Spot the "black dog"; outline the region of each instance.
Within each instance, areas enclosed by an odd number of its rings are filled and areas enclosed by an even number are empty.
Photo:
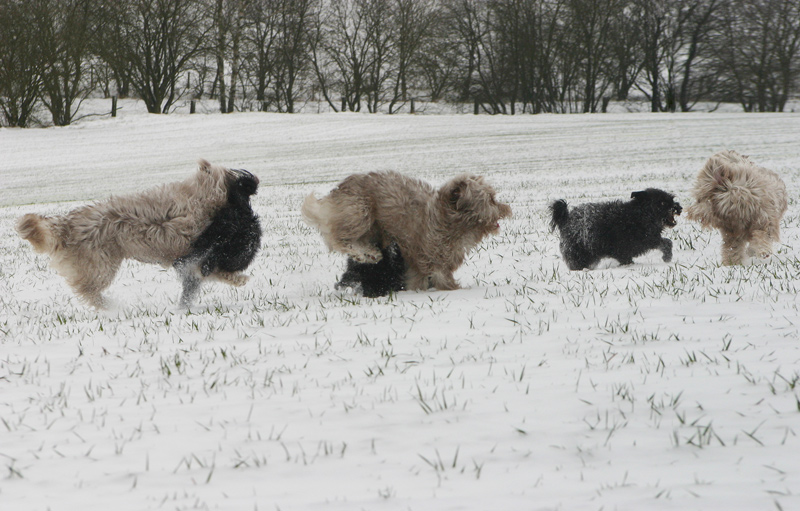
[[[373,298],[387,295],[391,292],[397,292],[405,289],[405,281],[406,265],[398,246],[395,242],[381,250],[382,258],[376,263],[360,263],[348,257],[346,271],[335,285],[336,289],[351,287],[356,291],[360,291],[363,296]]]
[[[250,265],[259,249],[262,232],[258,219],[250,204],[250,196],[256,194],[259,182],[256,176],[245,170],[235,169],[238,177],[228,191],[227,203],[213,217],[211,223],[192,244],[189,253],[176,260],[173,264],[182,280],[183,286],[181,305],[186,306],[191,304],[199,291],[202,279],[210,276],[234,285],[241,285],[246,281],[246,277],[238,274]]]
[[[623,265],[633,264],[633,258],[655,249],[661,250],[665,263],[672,260],[672,242],[660,235],[665,227],[673,228],[676,224],[675,215],[680,215],[682,211],[680,204],[675,201],[673,195],[658,189],[648,189],[631,193],[632,200],[627,202],[615,201],[600,203],[590,203],[578,206],[569,211],[565,200],[554,201],[549,208],[552,214],[550,226],[553,231],[557,228],[560,232],[560,247],[562,255],[570,270],[594,268],[602,258],[613,258]]]

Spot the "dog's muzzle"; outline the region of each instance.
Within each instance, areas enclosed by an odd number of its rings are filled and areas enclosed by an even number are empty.
[[[676,202],[670,209],[667,217],[665,223],[668,227],[674,227],[677,225],[677,221],[674,216],[679,216],[682,212],[682,208],[680,204]]]

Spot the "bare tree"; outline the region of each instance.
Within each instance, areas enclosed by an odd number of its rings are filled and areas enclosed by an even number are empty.
[[[246,47],[245,54],[245,68],[249,82],[255,93],[255,98],[259,105],[260,110],[266,111],[274,97],[268,97],[275,73],[280,25],[280,8],[285,0],[252,0],[248,4],[244,14],[245,22],[244,42]]]
[[[681,70],[681,81],[678,96],[678,101],[681,111],[688,112],[696,101],[710,93],[716,81],[714,74],[707,64],[713,57],[713,47],[711,43],[711,38],[719,22],[718,12],[721,5],[721,0],[700,0],[685,3],[685,10],[686,28],[682,33],[683,37],[680,42],[680,48],[677,54],[682,61]],[[697,71],[699,67],[703,71],[698,75]]]
[[[389,112],[393,113],[398,103],[407,101],[410,84],[414,78],[413,76],[414,68],[418,66],[422,51],[428,39],[432,37],[432,26],[439,20],[433,0],[393,0],[390,4],[394,12],[393,18],[395,25],[395,52],[396,66],[392,96],[389,106]]]
[[[452,33],[457,36],[458,48],[462,60],[457,87],[459,101],[467,101],[474,98],[473,82],[478,66],[479,50],[485,29],[483,21],[485,14],[485,3],[478,0],[451,0],[445,4],[447,12],[447,21],[453,25]]]
[[[461,61],[459,47],[459,42],[452,25],[448,19],[445,10],[437,7],[431,15],[432,21],[429,26],[427,37],[423,38],[418,57],[415,62],[419,75],[420,87],[427,92],[431,101],[438,101],[457,88],[457,78]]]
[[[26,127],[31,122],[41,87],[41,61],[39,53],[39,36],[29,28],[33,25],[33,16],[25,0],[0,0],[0,110],[2,123],[9,126]]]
[[[373,45],[367,9],[367,2],[380,0],[332,0],[326,15],[322,18],[314,45],[316,61],[314,65],[321,83],[328,89],[331,85],[331,69],[336,74],[335,83],[340,88],[344,104],[352,111],[361,111],[363,98],[369,93],[370,69],[374,64]]]
[[[35,29],[39,35],[42,67],[42,98],[43,102],[52,115],[53,123],[59,126],[69,125],[76,115],[81,103],[92,90],[93,85],[87,78],[86,73],[90,63],[89,53],[95,30],[92,20],[95,4],[94,0],[33,0],[28,4],[35,16]]]
[[[614,89],[614,97],[619,101],[627,100],[630,91],[638,80],[642,70],[644,59],[640,43],[641,33],[641,27],[628,1],[619,14],[613,21],[613,25],[610,31],[612,56],[609,71]]]
[[[791,93],[797,91],[800,72],[800,1],[796,0],[780,1],[777,6],[777,25],[773,28],[775,40],[774,49],[776,55],[777,87],[776,107],[778,111],[783,112]]]
[[[295,112],[295,104],[298,98],[298,83],[302,78],[308,67],[312,33],[311,26],[311,21],[318,6],[318,0],[281,0],[277,18],[278,40],[276,51],[276,80],[275,87],[278,111],[290,113]]]
[[[211,7],[211,25],[214,35],[214,55],[216,63],[215,88],[220,107],[220,113],[229,113],[235,111],[235,104],[236,90],[239,82],[242,56],[241,51],[245,28],[245,15],[250,0],[213,0]],[[230,72],[226,68],[226,63],[230,65]]]
[[[582,83],[582,104],[581,108],[583,112],[596,112],[601,99],[610,85],[611,52],[613,40],[611,36],[615,20],[621,15],[624,5],[621,0],[569,0],[569,23],[572,34],[573,48],[580,63],[580,71]]]
[[[638,88],[649,98],[652,112],[662,112],[662,79],[667,29],[670,19],[670,13],[667,3],[673,0],[634,0],[632,7],[635,12],[635,18],[641,29],[640,45],[642,49],[644,78],[649,88],[645,89],[637,84]]]
[[[144,102],[149,113],[168,113],[180,95],[179,79],[191,66],[193,59],[204,50],[206,30],[202,11],[195,0],[108,0],[104,5],[103,15],[106,22],[99,47],[103,58],[114,68],[117,76],[126,76],[132,88]]]

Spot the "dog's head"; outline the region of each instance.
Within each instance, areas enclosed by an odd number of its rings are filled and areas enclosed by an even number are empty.
[[[439,191],[440,199],[459,221],[481,230],[481,236],[488,234],[496,234],[499,230],[499,220],[512,215],[510,205],[496,201],[496,191],[480,176],[464,174],[453,179],[445,184]]]
[[[246,170],[242,169],[230,169],[233,176],[233,180],[231,186],[236,188],[237,193],[248,197],[257,193],[257,190],[260,182],[257,176]]]
[[[259,184],[259,179],[253,174],[246,170],[240,169],[229,169],[228,196],[228,203],[231,205],[237,205],[241,207],[249,207],[250,196],[256,194]]]
[[[632,192],[631,197],[635,203],[639,204],[653,213],[658,219],[662,221],[664,226],[672,228],[676,226],[677,222],[675,217],[682,213],[682,206],[675,200],[674,195],[659,189],[649,188],[642,191],[638,191]]]

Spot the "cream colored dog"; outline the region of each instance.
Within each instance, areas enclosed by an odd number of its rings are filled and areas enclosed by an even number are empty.
[[[128,259],[170,267],[177,258],[188,253],[192,243],[211,222],[213,215],[227,202],[228,188],[237,178],[238,172],[200,160],[198,169],[195,174],[183,181],[164,185],[133,195],[112,197],[104,201],[77,208],[61,216],[44,216],[36,214],[26,214],[18,220],[17,229],[20,236],[31,243],[35,251],[49,255],[51,266],[64,277],[71,288],[82,300],[95,307],[102,308],[105,304],[102,293],[112,282],[123,260]],[[242,285],[246,278],[235,275],[219,274],[216,278],[235,285]]]
[[[500,219],[511,216],[511,207],[495,200],[495,190],[479,176],[461,175],[449,181],[437,190],[427,183],[395,172],[373,172],[349,176],[325,197],[318,199],[312,194],[307,197],[302,206],[302,214],[305,222],[319,230],[329,249],[345,254],[362,263],[378,262],[381,258],[381,250],[396,242],[408,268],[405,274],[406,290],[425,290],[432,286],[443,291],[460,288],[452,273],[463,263],[468,252],[486,236],[498,232]]]
[[[698,174],[691,193],[696,202],[686,210],[688,218],[699,222],[703,228],[714,228],[719,230],[723,238],[722,263],[726,265],[741,264],[746,255],[766,258],[772,254],[772,244],[779,241],[780,221],[787,209],[787,194],[785,184],[775,172],[756,165],[747,157],[730,150],[720,152],[712,156]]]

